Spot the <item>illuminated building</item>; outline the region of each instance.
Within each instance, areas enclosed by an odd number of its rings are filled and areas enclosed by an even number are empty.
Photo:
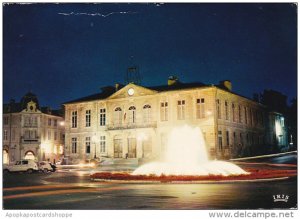
[[[227,158],[245,156],[255,154],[259,151],[268,151],[268,113],[266,107],[259,103],[232,92],[231,81],[223,81],[218,85],[206,85],[202,83],[181,83],[175,77],[170,77],[167,85],[152,87],[144,87],[132,83],[125,86],[118,84],[114,87],[104,87],[100,93],[70,101],[65,104],[65,154],[72,163],[82,159],[109,158],[116,160],[127,158],[132,160],[155,159],[164,155],[168,134],[173,127],[187,124],[201,129],[211,158]]]
[[[60,159],[64,148],[64,126],[62,125],[63,119],[58,110],[51,110],[47,107],[40,107],[36,95],[29,92],[23,97],[19,103],[18,103],[13,100],[8,104],[4,104],[3,109],[3,163],[11,163],[21,159],[49,160],[52,162]]]

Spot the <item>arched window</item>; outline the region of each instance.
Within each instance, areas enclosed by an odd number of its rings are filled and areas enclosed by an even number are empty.
[[[132,107],[129,107],[129,123],[135,123],[136,121],[136,108],[134,106],[130,106]]]
[[[143,119],[144,123],[149,123],[151,120],[151,106],[149,105],[144,105],[143,110]]]
[[[117,107],[114,111],[114,124],[120,125],[122,122],[122,109],[119,107]]]

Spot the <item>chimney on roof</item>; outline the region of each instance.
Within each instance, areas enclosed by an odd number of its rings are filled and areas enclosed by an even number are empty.
[[[178,82],[178,78],[175,76],[169,76],[168,81],[168,86],[176,85]]]
[[[115,85],[115,91],[118,91],[120,86],[120,85],[121,84],[117,83]]]
[[[232,84],[230,80],[222,80],[224,81],[220,81],[219,85],[223,88],[229,90],[227,91],[232,91]]]

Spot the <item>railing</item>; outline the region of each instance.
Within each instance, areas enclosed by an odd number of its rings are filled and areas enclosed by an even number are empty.
[[[22,126],[25,127],[38,127],[38,124],[36,123],[26,123]]]
[[[37,138],[22,138],[22,140],[21,140],[23,144],[25,144],[38,143],[39,141],[39,137],[35,137]]]
[[[157,122],[155,121],[150,121],[152,122],[138,123],[130,123],[114,124],[107,124],[107,129],[110,130],[115,130],[128,129],[145,128],[156,128],[157,126]]]

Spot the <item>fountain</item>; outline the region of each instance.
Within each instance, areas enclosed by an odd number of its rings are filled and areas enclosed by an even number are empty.
[[[250,174],[236,165],[232,163],[223,161],[216,161],[218,160],[210,161],[208,158],[206,145],[200,128],[193,128],[189,126],[185,125],[186,126],[173,128],[168,138],[168,142],[163,161],[159,162],[153,162],[143,165],[135,170],[131,175],[170,175],[181,176],[186,175],[197,176],[220,175],[224,176],[237,175],[245,175]]]

